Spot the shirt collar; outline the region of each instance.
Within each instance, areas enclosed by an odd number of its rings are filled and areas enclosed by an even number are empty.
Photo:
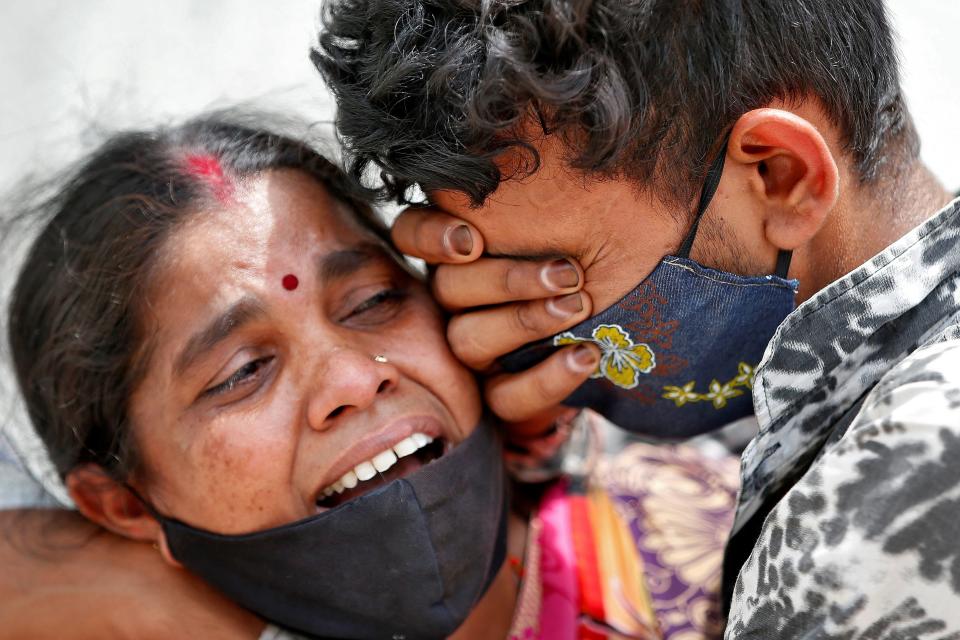
[[[753,394],[760,431],[743,453],[741,494],[735,530],[757,510],[766,496],[776,491],[794,471],[812,459],[839,418],[897,362],[941,330],[960,309],[960,199],[956,200],[866,263],[830,285],[798,307],[778,328],[756,373]]]

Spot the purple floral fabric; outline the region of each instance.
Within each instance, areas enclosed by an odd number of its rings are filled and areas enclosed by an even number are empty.
[[[720,638],[723,629],[720,594],[723,549],[733,520],[737,494],[739,462],[733,455],[720,460],[707,457],[694,447],[682,445],[675,446],[632,444],[616,456],[601,463],[596,471],[600,484],[608,488],[635,539],[643,560],[647,584],[664,638],[670,640],[698,640]]]

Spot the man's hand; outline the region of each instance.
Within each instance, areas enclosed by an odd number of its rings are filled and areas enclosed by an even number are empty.
[[[75,512],[64,510],[18,510],[0,512],[0,630],[0,638],[29,638],[39,640],[49,638],[108,639],[209,638],[219,640],[257,639],[266,624],[230,601],[190,573],[167,565],[149,544],[123,539],[92,524]]]
[[[392,229],[393,241],[399,250],[434,265],[432,280],[433,293],[440,304],[453,314],[447,329],[448,340],[456,356],[472,369],[489,374],[484,383],[485,400],[493,412],[505,421],[514,423],[513,433],[520,435],[533,435],[549,425],[559,404],[596,370],[600,352],[593,346],[584,344],[561,349],[529,370],[513,374],[491,373],[490,368],[498,358],[525,344],[556,334],[590,317],[593,303],[583,289],[584,277],[582,268],[572,258],[537,261],[483,257],[484,240],[476,228],[458,218],[432,208],[410,208],[400,214]]]

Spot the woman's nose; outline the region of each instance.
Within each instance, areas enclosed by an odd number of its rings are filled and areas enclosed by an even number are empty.
[[[399,373],[396,367],[383,354],[369,354],[353,349],[339,349],[331,353],[315,383],[315,390],[308,409],[308,421],[312,429],[321,431],[327,429],[339,417],[353,411],[368,408],[378,396],[387,392],[397,384]]]

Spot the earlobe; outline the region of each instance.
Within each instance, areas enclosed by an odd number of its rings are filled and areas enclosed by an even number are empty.
[[[66,480],[67,489],[78,510],[88,519],[121,536],[140,541],[157,541],[161,530],[159,524],[138,497],[133,494],[127,487],[113,479],[99,465],[87,464],[76,468],[67,475]]]
[[[761,200],[762,210],[766,213],[765,230],[771,243],[782,249],[796,249],[811,239],[819,230],[839,198],[839,172],[836,161],[822,134],[808,121],[792,112],[779,109],[766,108],[749,111],[739,119],[732,130],[728,151],[732,160],[749,169],[751,187],[755,197]]]

